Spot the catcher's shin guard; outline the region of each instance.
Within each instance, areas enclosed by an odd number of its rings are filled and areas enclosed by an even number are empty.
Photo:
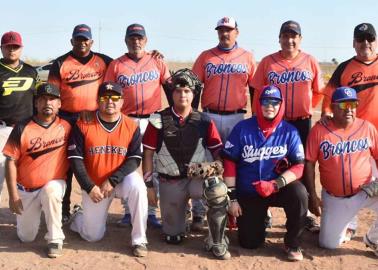
[[[213,253],[217,258],[227,259],[231,256],[228,251],[228,246],[229,242],[225,234],[225,230],[227,218],[227,207],[228,203],[227,198],[227,188],[223,181],[216,177],[209,177],[204,182],[204,189],[203,194],[208,206],[207,218],[209,231],[209,235],[205,240],[205,248]]]

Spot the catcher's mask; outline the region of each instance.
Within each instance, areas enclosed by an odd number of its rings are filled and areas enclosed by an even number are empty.
[[[172,91],[180,87],[187,87],[191,89],[194,95],[195,95],[199,94],[202,90],[202,84],[201,82],[196,75],[190,69],[184,68],[185,69],[180,69],[173,73],[172,73],[170,78],[168,79],[169,83],[170,90]]]

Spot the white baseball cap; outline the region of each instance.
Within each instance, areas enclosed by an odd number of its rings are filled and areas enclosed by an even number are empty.
[[[234,18],[230,17],[224,17],[220,19],[217,23],[215,30],[216,30],[220,27],[225,27],[233,29],[237,28],[237,24]]]

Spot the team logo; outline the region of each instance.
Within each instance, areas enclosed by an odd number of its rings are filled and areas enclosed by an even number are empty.
[[[117,81],[123,88],[128,87],[139,84],[142,84],[159,79],[160,75],[159,71],[153,70],[149,70],[151,71],[147,71],[133,74],[131,76],[123,75],[119,75],[117,79]]]
[[[128,151],[129,150],[125,147],[119,146],[106,145],[102,146],[94,146],[89,148],[89,150],[88,150],[90,155],[103,154],[113,154],[122,156],[126,156]]]
[[[252,145],[245,145],[243,148],[242,158],[243,158],[245,162],[252,163],[256,161],[260,161],[278,158],[285,157],[287,153],[287,146],[286,144],[282,146],[270,146],[258,148],[254,148],[254,146]]]
[[[7,96],[11,94],[13,93],[11,92],[21,92],[29,90],[32,86],[34,81],[33,78],[23,77],[11,77],[9,78],[3,82],[2,87],[4,89],[3,96]]]
[[[366,24],[362,24],[359,28],[360,31],[364,31],[368,30],[368,26]]]
[[[227,17],[223,17],[221,20],[222,23],[226,24],[230,23],[230,19]]]
[[[106,90],[112,90],[113,89],[113,85],[109,83],[105,86],[106,88]]]
[[[234,145],[228,141],[226,141],[225,145],[225,149],[228,149],[233,147]]]
[[[351,90],[347,88],[345,88],[344,91],[345,95],[349,97],[353,97],[351,96],[353,95]]]
[[[313,77],[313,73],[307,70],[292,70],[290,71],[285,71],[281,73],[276,72],[272,71],[268,73],[268,81],[270,85],[274,85],[290,83],[312,81]]]
[[[205,70],[206,74],[206,77],[209,78],[212,76],[226,74],[224,75],[233,74],[246,74],[248,70],[248,65],[243,63],[230,63],[214,64],[210,62],[206,64]]]
[[[344,141],[338,142],[335,144],[327,140],[322,142],[320,145],[320,150],[323,154],[323,159],[326,160],[330,158],[330,157],[339,156],[346,154],[349,154],[357,152],[362,152],[368,150],[371,144],[368,138],[363,138],[361,139],[348,141]]]
[[[270,95],[275,93],[279,91],[278,90],[274,88],[272,89],[268,89],[264,91],[265,96],[266,95]]]

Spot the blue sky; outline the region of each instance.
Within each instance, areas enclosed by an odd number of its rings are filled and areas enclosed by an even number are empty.
[[[232,16],[237,20],[240,32],[238,40],[240,46],[253,52],[257,60],[279,49],[278,34],[281,23],[291,19],[301,23],[303,39],[302,49],[313,55],[320,61],[330,61],[333,57],[340,61],[345,60],[354,55],[352,45],[353,27],[362,22],[370,22],[378,29],[378,1],[374,0],[357,1],[335,0],[299,1],[289,0],[285,1],[225,0],[186,0],[177,1],[169,0],[153,1],[141,0],[131,1],[127,0],[121,1],[109,0],[75,1],[20,0],[2,2],[0,32],[3,33],[10,30],[17,31],[22,34],[25,46],[23,55],[29,58],[44,60],[55,58],[71,49],[70,40],[73,28],[76,24],[85,23],[92,27],[94,43],[93,50],[102,52],[114,58],[126,52],[124,37],[127,25],[136,22],[143,24],[146,28],[148,39],[147,49],[157,49],[163,53],[168,61],[194,61],[201,51],[213,47],[217,44],[217,36],[214,28],[218,19],[225,16]]]

